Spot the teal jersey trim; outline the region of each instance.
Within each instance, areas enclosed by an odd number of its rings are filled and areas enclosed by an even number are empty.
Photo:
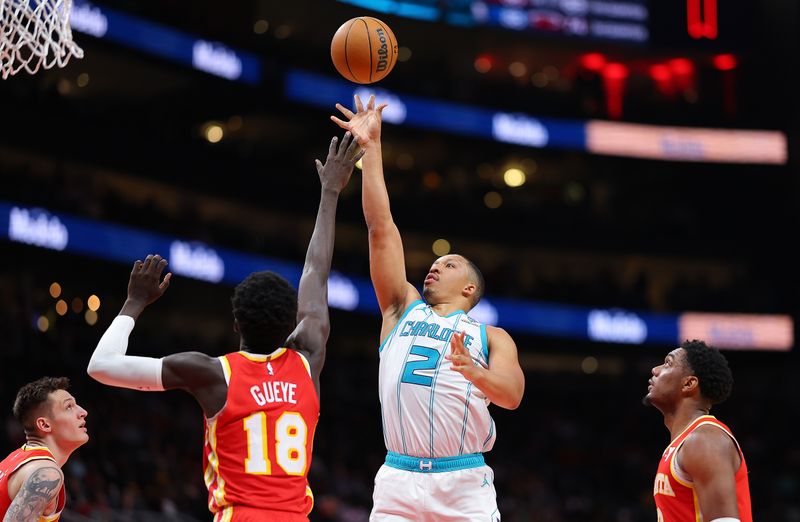
[[[394,335],[406,317],[415,307],[424,302],[423,300],[416,300],[409,305],[400,318],[397,323],[379,346],[379,353],[381,353],[384,347],[388,342]]]
[[[437,473],[461,470],[479,467],[485,465],[484,457],[482,453],[478,453],[451,457],[435,458],[426,458],[414,457],[391,452],[387,452],[385,464],[390,467],[412,472],[425,473]]]
[[[484,325],[482,322],[480,325],[481,339],[485,361],[488,367],[489,361],[489,352],[488,337],[485,323]]]

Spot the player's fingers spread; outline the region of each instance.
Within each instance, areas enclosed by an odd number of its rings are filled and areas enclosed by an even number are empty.
[[[168,264],[168,260],[161,258],[158,262],[156,269],[156,273],[160,275],[164,269]]]
[[[135,273],[139,272],[141,270],[143,263],[141,260],[136,260],[133,265],[132,272],[132,274]]]
[[[364,110],[363,104],[358,94],[354,94],[354,100],[357,111],[358,112],[363,112]]]
[[[381,103],[376,109],[376,111],[380,114],[382,114],[383,109],[385,109],[388,105],[388,103]]]
[[[152,261],[153,256],[151,255],[147,255],[143,263],[142,268],[143,271],[147,271]]]
[[[342,128],[345,129],[349,129],[349,122],[346,122],[334,116],[330,116],[331,120]]]
[[[343,115],[349,119],[350,119],[355,115],[352,111],[341,104],[340,103],[336,103],[336,107]]]
[[[318,174],[321,174],[323,169],[323,165],[321,161],[318,159],[316,159],[315,162],[316,167]]]
[[[331,141],[329,147],[328,157],[332,157],[336,154],[337,150],[338,137],[334,136]]]
[[[376,95],[372,94],[369,99],[368,102],[368,107],[367,105],[368,110],[373,110],[375,107],[375,96]]]

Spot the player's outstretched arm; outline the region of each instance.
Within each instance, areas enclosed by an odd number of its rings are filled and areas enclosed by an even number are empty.
[[[48,506],[56,500],[62,487],[64,478],[62,472],[53,461],[46,460],[39,460],[30,462],[19,469],[12,478],[19,478],[24,480],[4,516],[3,522],[38,522],[45,513]]]
[[[369,233],[370,273],[380,308],[384,317],[384,330],[391,329],[408,304],[420,297],[418,292],[407,280],[403,247],[400,233],[394,222],[391,214],[389,197],[384,178],[382,159],[381,140],[382,112],[386,104],[375,107],[375,97],[371,96],[365,109],[360,99],[356,94],[355,98],[356,114],[337,103],[337,107],[348,121],[331,116],[332,120],[342,127],[352,132],[366,152],[362,161],[362,202],[365,219]]]
[[[312,378],[319,394],[319,377],[324,363],[327,341],[330,329],[327,286],[331,267],[335,235],[335,219],[339,195],[350,179],[356,162],[364,155],[350,132],[346,132],[339,144],[336,136],[332,138],[325,164],[316,159],[316,166],[321,185],[321,196],[313,232],[308,246],[302,274],[298,287],[298,301],[297,326],[287,341],[287,345],[300,351],[308,358],[311,370]]]
[[[226,383],[221,364],[218,360],[200,352],[184,352],[161,358],[144,357],[127,355],[128,340],[136,320],[145,308],[161,297],[169,286],[172,273],[167,273],[162,279],[162,274],[168,263],[158,254],[146,256],[145,261],[135,261],[129,280],[127,298],[120,312],[101,338],[90,360],[87,371],[90,376],[100,382],[108,385],[145,391],[160,391],[172,389],[183,389],[195,396],[208,417],[212,416],[221,409],[224,403]]]
[[[475,362],[464,345],[464,333],[455,333],[451,338],[451,353],[446,355],[446,359],[451,361],[452,369],[459,372],[485,394],[491,402],[501,407],[512,410],[518,407],[522,399],[524,391],[524,374],[519,363],[516,345],[510,335],[501,328],[487,326],[487,337],[489,345],[489,358],[488,367],[481,366]]]
[[[113,321],[101,338],[90,359],[87,371],[90,376],[101,383],[113,386],[150,391],[165,390],[162,381],[162,359],[126,355],[129,337],[136,320],[146,307],[161,297],[168,287],[171,279],[171,272],[161,277],[168,261],[157,255],[147,255],[144,261],[136,260],[129,278],[127,298],[119,314]]]

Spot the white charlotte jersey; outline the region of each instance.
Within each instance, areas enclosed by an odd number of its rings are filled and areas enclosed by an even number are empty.
[[[450,457],[486,452],[492,448],[495,438],[494,422],[488,410],[489,399],[481,391],[459,373],[451,369],[451,362],[444,357],[451,352],[449,341],[454,332],[466,332],[464,343],[476,364],[488,367],[488,345],[485,325],[474,320],[461,310],[444,317],[438,315],[421,299],[411,304],[380,347],[379,396],[381,402],[385,445],[390,452],[417,457],[434,458]]]

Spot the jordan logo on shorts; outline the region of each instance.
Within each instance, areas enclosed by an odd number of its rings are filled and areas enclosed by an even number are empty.
[[[491,485],[487,479],[486,473],[485,475],[484,473],[483,482],[481,486],[482,487],[490,486]]]

